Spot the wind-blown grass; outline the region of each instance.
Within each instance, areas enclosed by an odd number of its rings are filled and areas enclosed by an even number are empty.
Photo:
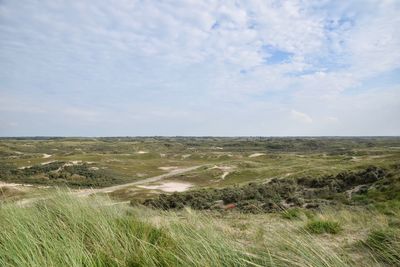
[[[394,266],[400,266],[400,231],[387,228],[378,229],[371,232],[368,237],[363,244],[371,250],[371,252],[376,258]]]
[[[47,199],[20,206],[14,203],[0,204],[0,266],[214,266],[349,266],[356,265],[341,246],[332,246],[318,235],[312,235],[303,229],[305,221],[301,219],[292,221],[284,219],[280,216],[268,217],[270,215],[236,214],[232,213],[228,218],[212,213],[184,210],[177,212],[153,210],[145,207],[133,207],[123,204],[114,203],[106,198],[77,198],[66,193],[59,193]],[[253,218],[262,220],[257,231],[253,223],[249,232],[239,232],[228,225],[236,216],[244,216],[235,220],[250,223]],[[269,223],[268,218],[277,218]]]
[[[65,194],[61,194],[49,199],[38,202],[29,207],[18,207],[14,204],[4,204],[0,209],[0,266],[227,266],[245,266],[252,262],[256,263],[259,259],[246,253],[239,245],[224,237],[220,233],[203,228],[197,229],[190,223],[172,223],[167,226],[161,226],[157,227],[141,219],[128,207],[111,205],[106,199],[75,199]]]

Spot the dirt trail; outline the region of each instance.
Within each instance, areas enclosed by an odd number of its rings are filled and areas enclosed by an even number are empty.
[[[160,175],[129,183],[113,186],[97,189],[85,189],[74,193],[75,195],[80,196],[87,196],[96,193],[107,193],[122,189],[126,187],[138,185],[155,182],[172,176],[185,173],[196,169],[203,166],[204,165],[200,165],[198,166],[194,166],[186,168],[176,169],[173,170],[165,174]]]

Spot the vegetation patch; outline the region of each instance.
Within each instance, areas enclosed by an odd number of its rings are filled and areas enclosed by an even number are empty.
[[[340,202],[348,203],[347,194],[348,190],[362,185],[368,188],[378,181],[385,179],[386,173],[384,170],[376,167],[370,167],[358,172],[344,172],[334,176],[329,176],[317,178],[302,178],[296,179],[292,178],[274,179],[266,183],[253,183],[243,186],[237,186],[220,189],[206,189],[190,191],[182,193],[175,193],[170,195],[162,194],[155,198],[144,201],[144,205],[167,210],[170,209],[179,209],[187,206],[196,209],[226,209],[228,206],[233,207],[243,212],[252,213],[283,211],[294,207],[317,208],[321,205],[334,204]]]
[[[281,214],[281,216],[285,219],[292,220],[301,218],[301,214],[302,214],[301,210],[298,208],[292,208],[290,209],[284,210]]]
[[[370,233],[367,238],[363,243],[371,252],[377,259],[394,266],[400,266],[400,233],[399,229],[387,228],[382,228],[384,229],[375,230]]]
[[[339,222],[327,220],[322,220],[316,219],[310,221],[306,224],[305,229],[309,232],[315,234],[321,234],[325,233],[332,234],[338,234],[342,229]]]
[[[23,168],[17,168],[9,164],[2,166],[0,174],[0,180],[11,182],[21,182],[31,184],[62,185],[66,185],[74,187],[99,187],[110,186],[121,182],[115,174],[107,170],[99,169],[93,169],[90,165],[85,163],[81,164],[71,164],[67,162],[60,161],[56,161],[45,164],[39,164]]]

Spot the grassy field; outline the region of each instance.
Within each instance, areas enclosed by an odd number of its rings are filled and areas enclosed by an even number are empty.
[[[0,246],[0,266],[400,266],[400,137],[334,138],[289,138],[149,137],[133,138],[0,138]],[[197,167],[186,171],[181,171],[189,167]]]

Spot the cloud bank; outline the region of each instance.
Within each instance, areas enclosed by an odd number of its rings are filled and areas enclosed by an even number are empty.
[[[0,2],[0,135],[88,135],[92,136],[117,135],[372,135],[400,135],[400,43],[400,1],[279,1],[122,1],[17,1],[5,0]]]

